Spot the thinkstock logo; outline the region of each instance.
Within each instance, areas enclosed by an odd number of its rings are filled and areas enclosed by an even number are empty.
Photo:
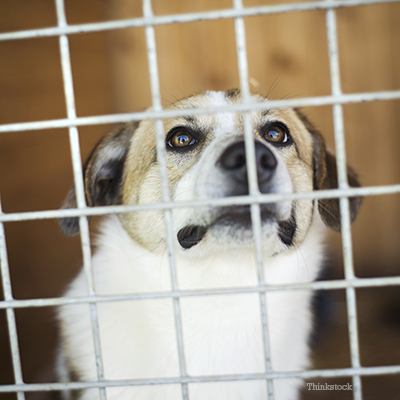
[[[340,385],[336,384],[328,385],[327,383],[323,384],[317,383],[307,383],[307,389],[310,390],[352,390],[352,385],[348,383],[345,385]]]

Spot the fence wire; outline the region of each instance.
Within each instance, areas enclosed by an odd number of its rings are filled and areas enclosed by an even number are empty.
[[[347,169],[345,147],[344,125],[343,116],[343,109],[341,104],[333,104],[333,114],[335,145],[337,161],[338,183],[339,189],[345,189],[349,188],[347,177]],[[326,10],[326,17],[331,84],[331,90],[333,95],[338,95],[342,94],[340,79],[340,74],[337,35],[336,15],[333,9]],[[355,278],[352,251],[351,226],[349,198],[344,197],[340,199],[342,243],[345,275],[345,280],[351,280]],[[351,362],[352,368],[360,368],[357,317],[355,287],[348,287],[346,290],[346,298]],[[361,383],[360,375],[353,374],[353,396],[354,400],[362,400]]]
[[[76,111],[71,62],[68,37],[64,34],[59,36],[59,42],[62,72],[67,110],[67,114],[68,118],[76,118]],[[77,127],[71,126],[69,129],[69,138],[71,151],[74,181],[75,185],[75,194],[77,203],[77,207],[81,209],[86,207],[85,192],[82,171],[80,146],[79,145],[79,136]],[[90,296],[95,295],[95,291],[92,268],[90,240],[88,221],[87,217],[81,216],[79,220],[80,234],[83,257],[83,268],[85,272],[87,284],[87,289]],[[101,354],[97,306],[96,302],[89,302],[93,339],[95,354],[97,377],[99,381],[104,380],[103,364]],[[55,0],[57,17],[59,27],[65,27],[67,24],[64,5],[64,0]],[[106,389],[101,387],[99,389],[100,400],[106,400]]]
[[[68,118],[61,119],[0,125],[0,132],[34,131],[39,129],[68,128],[69,132],[74,178],[78,205],[77,209],[13,213],[2,213],[0,204],[0,263],[4,297],[0,304],[0,309],[6,309],[15,383],[8,385],[0,385],[0,393],[15,392],[19,400],[25,400],[25,392],[98,388],[101,400],[106,400],[106,387],[148,385],[181,384],[183,400],[189,400],[188,383],[265,379],[267,386],[268,400],[274,399],[272,380],[286,378],[353,377],[353,400],[362,400],[361,376],[376,376],[385,374],[400,374],[400,365],[369,367],[362,367],[360,363],[355,292],[356,288],[400,285],[400,277],[380,278],[356,278],[353,265],[349,205],[349,197],[400,193],[400,185],[379,186],[359,188],[350,188],[347,181],[345,143],[342,105],[361,102],[400,99],[400,90],[363,93],[343,94],[341,90],[335,12],[338,8],[397,2],[400,0],[328,0],[291,4],[284,4],[244,8],[241,0],[234,0],[232,9],[197,13],[160,16],[155,16],[152,11],[151,0],[143,0],[143,18],[75,25],[67,25],[63,0],[55,0],[58,22],[57,27],[5,33],[0,33],[0,41],[58,36]],[[249,111],[265,108],[265,104],[250,103],[245,36],[244,17],[304,11],[326,10],[326,18],[331,80],[331,95],[268,102],[268,108],[281,108],[332,105],[338,173],[338,189],[304,193],[262,195],[258,189],[251,124]],[[161,106],[154,25],[158,25],[220,19],[235,19],[235,32],[242,102],[234,106],[209,109],[163,110]],[[180,116],[224,112],[244,112],[246,153],[248,167],[250,194],[246,196],[184,202],[171,202],[167,179],[163,133],[163,119]],[[288,200],[332,198],[340,198],[343,253],[344,257],[345,279],[301,284],[277,285],[266,285],[264,281],[260,235],[260,204]],[[176,208],[200,207],[206,204],[218,206],[250,204],[258,274],[258,285],[251,287],[202,290],[180,290],[177,281],[173,239],[172,210]],[[145,26],[153,111],[98,116],[80,117],[76,116],[70,55],[67,35],[130,28]],[[161,203],[130,206],[115,206],[88,208],[85,199],[80,156],[78,126],[134,121],[154,118],[156,126],[157,152],[163,185],[163,199]],[[345,289],[346,293],[351,361],[351,368],[286,372],[273,371],[271,366],[265,297],[267,292],[294,290],[332,290]],[[180,304],[180,297],[239,294],[259,293],[265,358],[265,373],[201,376],[192,377],[186,373]],[[145,210],[163,210],[165,218],[172,290],[154,293],[105,296],[96,294],[93,282],[89,230],[86,216],[133,212]],[[180,376],[175,378],[140,379],[108,381],[104,379],[97,311],[97,302],[141,300],[170,297],[173,301],[179,358]],[[80,217],[81,243],[88,291],[88,295],[83,297],[16,300],[12,294],[3,222],[68,217]],[[14,309],[34,307],[47,307],[82,303],[90,304],[98,381],[37,384],[27,384],[23,382]]]

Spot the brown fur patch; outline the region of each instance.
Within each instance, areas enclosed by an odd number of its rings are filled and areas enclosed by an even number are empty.
[[[68,372],[70,379],[71,382],[78,382],[80,381],[78,373],[69,366],[68,371]],[[71,400],[79,400],[83,394],[85,392],[81,389],[76,389],[78,390],[71,390],[70,394],[71,398]]]
[[[300,110],[296,109],[297,114],[312,135],[313,143],[313,161],[314,177],[313,181],[315,190],[321,190],[334,189],[338,187],[336,162],[336,158],[326,150],[325,142],[322,136],[310,122],[308,119]],[[338,199],[320,199],[318,202],[320,215],[325,224],[332,229],[340,232],[341,228],[340,213],[340,205]],[[350,197],[350,211],[351,223],[355,220],[362,200],[361,197]],[[347,167],[347,176],[348,182],[351,187],[361,187],[357,176],[351,167]]]
[[[83,167],[83,172],[86,202],[88,206],[122,204],[122,176],[126,155],[128,151],[131,138],[139,123],[130,123],[117,127],[99,141],[92,151]],[[75,235],[79,233],[79,218],[59,218],[59,224],[62,230],[66,235],[71,236]],[[62,208],[77,208],[77,203],[74,185],[63,204]]]
[[[230,99],[239,98],[240,96],[240,89],[231,89],[227,91],[226,92],[226,97]]]

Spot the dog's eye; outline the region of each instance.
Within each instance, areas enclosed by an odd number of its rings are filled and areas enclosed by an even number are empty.
[[[287,133],[286,133],[284,129],[276,125],[272,125],[265,130],[264,135],[265,139],[271,142],[283,144],[288,142],[289,141],[289,137]]]
[[[196,141],[190,133],[184,130],[179,130],[172,135],[167,142],[168,146],[172,148],[180,148],[192,145],[197,142]]]

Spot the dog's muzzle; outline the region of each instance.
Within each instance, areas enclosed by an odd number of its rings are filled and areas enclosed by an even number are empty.
[[[232,144],[227,147],[217,161],[216,166],[223,174],[227,189],[224,196],[234,196],[249,195],[248,175],[245,150],[245,141],[240,141]],[[191,225],[182,228],[178,233],[177,237],[178,241],[183,248],[188,249],[199,243],[204,237],[210,227],[220,224],[224,225],[235,224],[251,227],[251,223],[250,206],[233,206],[222,208],[215,219],[209,226]],[[269,148],[258,141],[255,141],[255,156],[258,184],[261,193],[270,193],[278,163],[277,159]],[[269,204],[261,205],[261,215],[263,221],[274,216],[274,206]]]
[[[231,190],[227,195],[232,196],[245,195],[249,194],[248,176],[244,141],[240,141],[232,144],[226,149],[218,160],[217,165],[223,170],[225,175],[231,182]],[[271,150],[260,142],[255,141],[255,157],[259,190],[262,193],[269,193],[270,191],[271,181],[275,173],[277,165],[277,160]]]

